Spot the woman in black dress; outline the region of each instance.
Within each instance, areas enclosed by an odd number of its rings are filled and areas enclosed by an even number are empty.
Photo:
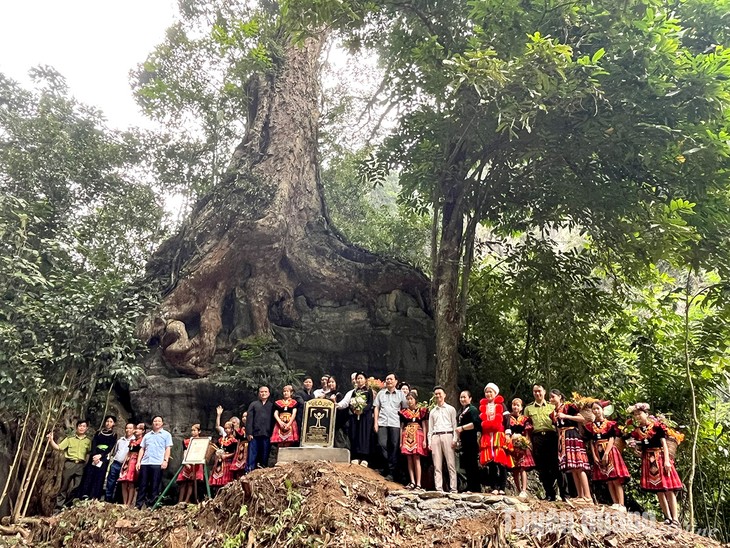
[[[117,441],[117,435],[114,431],[114,427],[116,423],[116,418],[112,415],[105,416],[103,427],[94,436],[92,440],[92,447],[89,460],[85,467],[84,473],[79,493],[80,498],[101,499],[104,494],[105,479],[109,461],[109,456]]]
[[[477,433],[479,429],[480,422],[478,409],[472,404],[472,396],[469,390],[465,390],[461,392],[459,400],[462,407],[457,417],[457,427],[456,431],[459,438],[461,447],[460,456],[460,463],[466,473],[467,481],[467,491],[475,493],[481,493],[481,485],[479,475],[479,445],[477,439]]]
[[[370,458],[371,436],[373,429],[373,396],[372,391],[367,385],[367,379],[364,373],[358,372],[355,378],[356,386],[349,395],[349,405],[348,434],[350,442],[350,449],[352,457],[351,462],[367,467]]]

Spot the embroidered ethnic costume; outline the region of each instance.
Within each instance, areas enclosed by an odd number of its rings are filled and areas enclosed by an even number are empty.
[[[246,435],[245,428],[242,426],[236,430],[234,434],[238,441],[237,449],[231,463],[231,470],[234,474],[234,477],[239,477],[245,472],[248,454],[248,441]]]
[[[425,434],[422,426],[422,422],[428,419],[428,409],[424,407],[420,407],[415,410],[407,409],[401,409],[399,412],[400,416],[400,420],[403,426],[401,440],[401,453],[406,454],[426,456],[428,452],[424,446]]]
[[[532,420],[528,417],[523,415],[516,417],[510,415],[509,422],[513,437],[519,434],[529,441],[533,428]],[[515,463],[515,468],[527,470],[534,469],[536,465],[532,455],[531,448],[523,449],[513,445],[513,449],[512,453]]]
[[[665,459],[661,440],[667,437],[667,428],[663,423],[651,421],[645,426],[636,426],[631,435],[636,441],[642,452],[641,481],[640,485],[642,489],[650,491],[670,491],[681,490],[683,486],[673,463],[670,458],[670,466],[668,471],[665,467]]]
[[[234,455],[237,449],[238,442],[234,434],[233,436],[221,437],[219,440],[219,450],[216,452],[215,463],[209,479],[210,486],[223,486],[234,480],[231,468],[231,463]]]
[[[569,470],[582,469],[589,472],[590,467],[584,443],[577,428],[578,422],[568,419],[559,419],[557,414],[561,413],[573,416],[579,414],[579,409],[574,404],[566,402],[552,412],[550,416],[558,432],[558,444],[559,466],[560,470]]]
[[[129,449],[127,455],[120,471],[120,475],[117,481],[120,482],[136,482],[138,477],[138,473],[136,469],[136,464],[138,459],[141,446],[142,438],[133,440],[129,444]]]
[[[278,422],[275,423],[273,433],[271,438],[271,442],[284,446],[291,445],[299,440],[299,436],[297,423],[293,419],[293,412],[297,405],[296,400],[290,398],[285,400],[281,399],[274,402],[274,410],[278,411],[279,419],[285,425],[285,429],[279,426]]]
[[[481,421],[482,436],[480,442],[480,464],[484,466],[491,462],[494,462],[508,468],[514,467],[514,461],[508,452],[509,448],[509,444],[505,435],[504,402],[503,397],[498,394],[490,404],[484,397],[480,402],[480,413],[479,417]]]
[[[603,421],[590,423],[586,424],[585,427],[595,448],[599,461],[593,463],[592,474],[593,481],[604,481],[621,480],[622,483],[628,479],[630,474],[623,459],[620,450],[615,446],[615,441],[621,437],[621,433],[616,422],[604,419]],[[609,452],[607,463],[603,460],[609,445],[612,438],[614,442]]]

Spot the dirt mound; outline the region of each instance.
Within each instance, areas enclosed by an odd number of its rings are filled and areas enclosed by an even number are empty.
[[[311,462],[291,464],[255,472],[221,490],[215,498],[196,506],[179,505],[150,511],[97,502],[81,502],[55,517],[28,520],[28,537],[0,537],[1,545],[92,547],[190,548],[219,546],[227,548],[325,546],[348,547],[479,546],[492,547],[515,546],[618,546],[634,548],[676,546],[721,546],[709,539],[648,521],[638,516],[623,514],[602,507],[576,508],[533,501],[527,505],[505,498],[502,503],[487,505],[473,499],[479,495],[442,495],[441,505],[463,505],[464,510],[450,527],[426,523],[401,510],[405,504],[434,507],[436,493],[419,495],[395,490],[403,487],[385,481],[374,471],[358,466]]]

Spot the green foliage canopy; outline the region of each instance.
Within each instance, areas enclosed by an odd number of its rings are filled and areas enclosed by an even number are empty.
[[[127,379],[138,372],[135,362],[139,346],[133,328],[145,302],[144,292],[130,290],[130,282],[140,274],[145,259],[161,235],[162,209],[152,188],[132,175],[142,158],[138,139],[131,133],[114,132],[104,127],[101,114],[71,98],[62,76],[47,66],[32,71],[36,89],[27,90],[0,74],[0,308],[0,397],[3,419],[27,407],[28,401],[39,406],[52,394],[68,392],[75,413],[83,412],[98,383]]]

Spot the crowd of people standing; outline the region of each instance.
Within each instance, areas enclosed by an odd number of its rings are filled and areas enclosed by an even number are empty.
[[[389,373],[381,389],[375,391],[364,373],[352,374],[352,388],[343,394],[332,376],[324,375],[317,390],[311,377],[306,377],[299,391],[287,384],[278,399],[272,399],[269,387],[260,386],[257,400],[251,403],[240,419],[233,416],[221,424],[224,409],[219,405],[216,411],[216,435],[208,481],[215,490],[256,468],[268,466],[271,446],[286,447],[300,443],[304,405],[313,398],[331,399],[336,409],[334,446],[349,448],[353,465],[366,466],[379,465],[386,480],[401,479],[408,489],[422,489],[426,476],[424,463],[433,462],[433,487],[440,491],[458,492],[457,460],[466,475],[462,490],[504,495],[511,472],[518,497],[528,497],[527,472],[536,469],[547,501],[569,499],[568,483],[573,484],[573,501],[593,504],[590,481],[606,483],[615,509],[625,510],[623,485],[630,476],[618,445],[626,440],[642,457],[640,488],[656,493],[668,524],[677,524],[676,491],[683,489],[667,445],[668,427],[651,415],[647,404],[637,403],[628,410],[632,417],[631,429],[623,431],[603,414],[607,403],[597,399],[589,405],[590,413],[567,401],[559,390],[546,391],[540,384],[533,385],[533,402],[525,406],[520,398],[514,398],[508,407],[495,383],[488,383],[477,406],[468,390],[461,391],[458,410],[446,402],[446,391],[437,385],[429,402],[419,402],[418,393]],[[61,486],[56,502],[57,510],[67,503],[72,493],[79,497],[115,499],[116,489],[120,489],[124,504],[151,507],[159,496],[163,471],[168,467],[173,441],[160,416],[153,417],[151,430],[147,431],[144,424],[127,423],[122,438],[115,433],[116,417],[108,416],[92,440],[86,436],[88,425],[83,419],[76,424],[76,433],[57,444],[49,433],[50,445],[65,454]],[[205,480],[202,464],[183,465],[176,477],[180,502],[189,502],[197,490],[196,482]],[[183,441],[184,448],[201,435],[200,424],[192,424],[190,437]]]

